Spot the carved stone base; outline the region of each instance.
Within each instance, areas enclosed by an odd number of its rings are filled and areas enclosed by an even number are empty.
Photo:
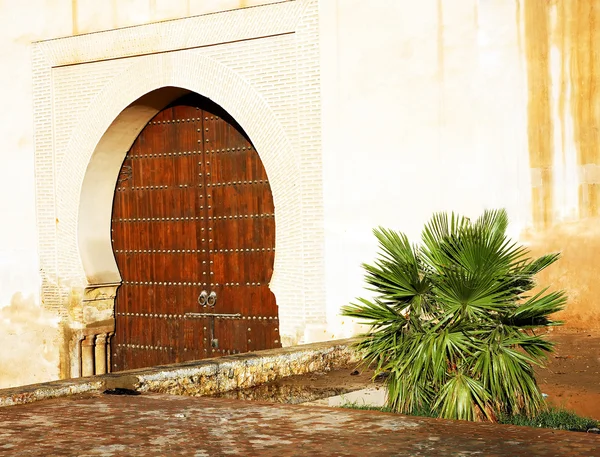
[[[102,285],[90,285],[85,288],[82,301],[83,313],[83,322],[74,322],[70,327],[70,342],[69,346],[70,358],[70,377],[90,376],[110,372],[111,362],[110,357],[111,353],[110,349],[111,339],[114,334],[115,328],[114,311],[116,291],[120,284],[104,284]]]

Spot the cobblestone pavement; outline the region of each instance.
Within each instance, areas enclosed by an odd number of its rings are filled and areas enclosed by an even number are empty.
[[[22,456],[173,456],[177,455],[196,456],[348,456],[533,456],[600,456],[600,435],[487,424],[480,424],[407,417],[377,412],[277,404],[265,404],[223,399],[148,394],[136,396],[97,395],[84,397],[79,396],[43,401],[25,405],[0,408],[0,455]]]

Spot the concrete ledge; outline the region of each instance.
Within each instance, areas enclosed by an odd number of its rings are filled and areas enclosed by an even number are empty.
[[[143,392],[150,392],[197,396],[209,395],[241,388],[251,387],[289,376],[327,370],[356,360],[356,353],[349,347],[355,340],[345,339],[227,356],[223,357],[143,369],[126,371],[105,375],[56,381],[0,390],[0,407],[29,403],[41,400],[87,393],[98,393],[106,389],[125,388]]]

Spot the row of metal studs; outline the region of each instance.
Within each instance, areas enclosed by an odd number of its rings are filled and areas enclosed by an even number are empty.
[[[179,152],[166,152],[162,153],[144,154],[136,154],[127,156],[128,159],[136,159],[157,158],[165,157],[180,156],[193,155],[198,154],[202,154],[202,151],[181,151]]]
[[[173,351],[177,349],[172,347],[152,346],[145,345],[125,344],[117,344],[117,347],[120,347],[134,349],[152,350],[167,351]],[[228,355],[232,354],[241,353],[235,350],[217,349],[211,349],[211,353],[217,352],[221,352]],[[198,351],[200,348],[184,348],[184,352],[191,351]],[[203,348],[204,352],[208,352],[206,348]],[[275,340],[275,343],[278,343],[278,340]]]
[[[117,186],[116,191],[135,191],[154,190],[164,190],[169,188],[169,186],[165,185],[158,185],[154,186],[152,185],[150,186],[144,186],[118,187]]]
[[[251,181],[236,181],[226,182],[208,183],[207,182],[206,187],[218,187],[222,186],[241,185],[263,184],[269,184],[268,180],[255,180]]]
[[[168,120],[158,121],[151,121],[150,124],[153,125],[165,124],[178,123],[194,122],[198,121],[202,121],[201,117],[197,118],[179,119]],[[206,121],[209,118],[205,118]]]
[[[115,190],[122,191],[126,190],[133,191],[156,190],[161,190],[183,188],[188,188],[194,185],[192,184],[180,184],[171,186],[165,185],[159,185],[141,186],[119,187]]]
[[[115,191],[134,191],[157,190],[161,190],[181,188],[188,188],[192,185],[188,184],[178,184],[177,186],[159,185],[139,186],[121,187],[117,187]],[[206,187],[223,187],[235,185],[241,185],[264,184],[269,184],[268,180],[256,180],[252,181],[238,181],[224,182],[210,183],[206,184]],[[198,187],[202,187],[202,184],[198,184]]]
[[[151,254],[155,253],[160,254],[169,254],[192,253],[206,253],[206,250],[195,250],[190,249],[186,250],[185,249],[181,250],[163,250],[159,249],[155,250],[120,250],[116,249],[114,253],[137,254]]]
[[[203,117],[199,117],[197,118],[179,119],[160,121],[153,121],[149,123],[153,124],[170,123],[180,122],[201,121]],[[204,119],[205,121],[212,120],[218,120],[221,118],[218,116],[205,116]],[[198,111],[201,109],[198,107],[196,107],[196,110]]]
[[[146,345],[126,344],[118,344],[115,346],[124,348],[135,349],[153,350],[166,351],[173,351],[177,349],[173,347],[151,346]],[[211,349],[211,352],[220,352],[228,354],[233,354],[240,353],[240,351],[223,349]],[[190,348],[189,351],[195,351],[199,350],[199,348]],[[189,348],[184,348],[184,351],[187,352]],[[203,348],[204,352],[208,352],[206,348]],[[278,343],[278,339],[273,342]]]
[[[248,151],[253,150],[253,148],[249,146],[247,147],[240,147],[234,148],[236,147],[229,148],[215,149],[205,150],[205,154],[213,154],[231,152],[243,151],[248,150]]]
[[[122,250],[116,249],[114,253],[133,254],[152,254],[156,253],[161,254],[194,253],[206,253],[206,250],[191,249],[185,250],[163,250],[159,249],[155,250]],[[274,248],[244,248],[240,249],[234,248],[229,249],[224,249],[208,250],[209,253],[243,253],[266,252],[274,251]]]
[[[183,319],[185,315],[169,314],[163,314],[141,313],[135,313],[120,312],[116,313],[117,316],[132,317],[143,317],[156,318],[177,319]]]
[[[218,220],[233,219],[256,218],[262,218],[275,217],[274,213],[265,213],[263,214],[243,214],[237,215],[215,216],[210,217],[209,215],[208,220]]]
[[[153,350],[166,351],[173,351],[177,349],[172,347],[152,346],[145,345],[127,344],[118,344],[115,346],[124,348],[135,349]],[[220,352],[228,354],[233,354],[240,353],[240,351],[223,349],[211,349],[211,352]],[[199,350],[199,348],[190,348],[189,351],[195,351]],[[187,352],[189,348],[184,348],[184,351]],[[204,352],[208,352],[206,348],[203,348]],[[273,342],[278,343],[278,339]]]
[[[163,314],[141,313],[132,313],[122,312],[117,314],[116,312],[117,316],[132,317],[140,317],[168,319],[181,319],[188,318],[184,315],[170,314]],[[216,314],[214,317],[222,319],[231,319],[254,320],[278,320],[278,317],[268,316],[225,316]]]
[[[189,217],[160,217],[138,218],[116,218],[111,221],[113,222],[160,222],[183,221],[205,220],[203,216]],[[244,214],[236,215],[214,216],[209,216],[205,219],[210,220],[242,219],[251,218],[265,218],[274,217],[275,213],[265,213],[263,214]]]
[[[167,351],[171,350],[175,350],[177,349],[172,347],[152,346],[141,345],[129,344],[117,344],[116,347],[121,347],[133,349],[143,349]]]
[[[221,352],[224,354],[230,355],[233,354],[238,354],[241,352],[239,351],[234,350],[218,349],[212,349],[211,351],[212,353],[217,352]],[[195,351],[200,349],[196,349],[190,348],[189,350],[191,351]],[[184,348],[184,351],[188,351],[188,349],[189,348]],[[205,347],[204,352],[207,352],[207,350]]]
[[[185,221],[202,220],[205,218],[201,217],[197,217],[192,216],[190,217],[167,217],[145,218],[116,218],[111,221],[113,222],[160,222]]]
[[[124,281],[123,283],[127,285],[153,285],[176,286],[206,286],[208,283],[182,282],[170,282],[166,281],[162,282],[144,281]],[[235,283],[226,283],[222,284],[216,283],[210,283],[210,286],[261,286],[261,283]]]
[[[240,248],[242,249],[235,248],[236,249],[232,248],[228,249],[221,249],[209,250],[209,253],[232,253],[237,252],[241,253],[248,252],[266,252],[275,251],[275,248]]]

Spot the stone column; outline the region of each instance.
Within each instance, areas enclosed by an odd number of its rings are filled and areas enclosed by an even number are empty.
[[[81,344],[81,369],[83,377],[88,376],[94,375],[94,351],[95,335],[86,335]]]
[[[106,344],[107,336],[104,332],[96,336],[95,345],[95,375],[105,374],[107,371],[106,362],[107,358],[106,349]]]
[[[106,361],[107,373],[111,373],[112,371],[112,344],[111,344],[113,336],[114,336],[114,332],[110,332],[107,334],[106,345]]]

